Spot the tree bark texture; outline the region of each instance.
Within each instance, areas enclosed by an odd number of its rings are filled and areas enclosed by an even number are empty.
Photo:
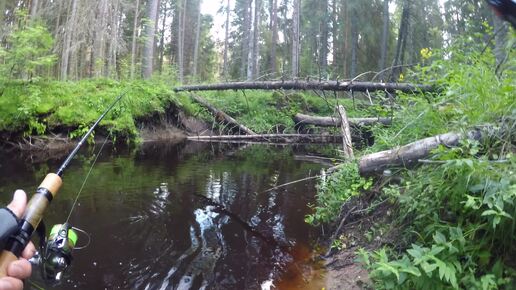
[[[294,0],[294,7],[292,23],[292,29],[293,27],[292,36],[292,52],[291,59],[292,73],[292,77],[295,78],[299,76],[299,65],[300,43],[300,0]]]
[[[324,127],[333,127],[340,126],[341,122],[340,117],[327,117],[311,116],[298,113],[293,118],[296,125],[312,125]],[[380,123],[384,125],[390,125],[392,122],[391,118],[349,118],[348,120],[351,125],[357,126],[370,125]]]
[[[370,175],[380,173],[387,168],[401,166],[408,167],[417,163],[418,160],[428,156],[432,150],[436,149],[439,145],[443,145],[447,147],[458,145],[460,140],[466,138],[474,140],[480,140],[484,134],[483,130],[475,129],[463,134],[453,132],[430,137],[420,140],[411,143],[397,148],[365,155],[359,160],[359,170],[361,175]]]
[[[384,69],[386,64],[386,60],[388,48],[389,25],[389,0],[384,0],[383,5],[383,26],[381,44],[380,58],[378,68],[380,71]]]
[[[277,2],[279,0],[272,0],[271,15],[271,25],[270,23],[272,33],[271,38],[270,61],[269,60],[270,65],[270,69],[269,69],[272,77],[274,78],[276,74],[277,70],[277,64],[276,53],[278,37],[278,27],[277,23],[278,18],[277,15],[278,11]]]
[[[134,75],[136,62],[136,55],[137,35],[137,31],[139,20],[139,8],[140,0],[136,0],[135,8],[134,12],[133,29],[132,34],[131,55],[131,66],[130,71],[131,79],[134,79]]]
[[[311,90],[347,91],[367,91],[371,92],[376,91],[387,91],[389,92],[400,91],[409,93],[414,92],[431,92],[439,90],[433,86],[404,83],[383,83],[361,82],[350,82],[328,81],[324,82],[314,81],[267,81],[265,82],[234,82],[213,84],[176,87],[174,90],[177,92],[186,91],[208,91],[231,90]]]
[[[230,16],[231,8],[230,3],[231,5],[230,0],[227,0],[226,8],[226,12],[225,33],[224,45],[223,66],[223,74],[224,78],[226,81],[228,80],[229,66],[228,60],[229,41],[229,34]]]
[[[242,132],[243,132],[248,135],[256,135],[256,133],[251,130],[243,125],[239,123],[233,118],[215,107],[207,101],[199,96],[192,95],[192,99],[193,99],[198,103],[209,110],[214,116],[217,121],[223,123],[225,123],[237,128]]]
[[[145,41],[142,58],[142,75],[145,80],[151,77],[153,72],[154,51],[155,31],[157,19],[158,7],[158,0],[151,0],[148,2],[147,13],[148,21],[145,27]]]
[[[198,9],[196,25],[196,31],[194,47],[194,52],[192,68],[192,73],[193,77],[197,78],[198,61],[199,51],[200,38],[201,26],[202,25],[201,20],[201,10],[202,0],[198,0]]]

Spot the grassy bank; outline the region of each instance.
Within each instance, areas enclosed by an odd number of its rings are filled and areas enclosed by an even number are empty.
[[[69,137],[76,137],[82,134],[118,95],[125,92],[125,95],[120,104],[116,106],[100,125],[101,130],[111,130],[115,136],[133,140],[138,137],[138,131],[136,127],[137,120],[146,118],[157,113],[163,113],[168,106],[174,104],[187,111],[194,109],[188,99],[173,94],[170,86],[160,81],[128,81],[120,82],[104,79],[79,81],[75,82],[43,81],[31,82],[14,81],[6,82],[0,85],[0,131],[26,135],[42,135],[57,131],[67,133]]]
[[[203,120],[215,128],[222,127],[207,110],[194,103],[186,93],[177,94],[172,91],[173,86],[161,80],[141,81],[117,81],[105,79],[95,79],[76,82],[65,82],[42,80],[33,82],[13,81],[0,83],[0,132],[8,133],[20,136],[41,135],[52,133],[64,133],[73,138],[82,135],[89,126],[118,95],[125,92],[125,96],[100,125],[100,130],[104,132],[109,130],[117,137],[131,141],[138,140],[137,122],[164,113],[169,106],[175,106],[189,115]],[[335,115],[336,103],[346,105],[350,117],[386,115],[381,106],[364,105],[367,101],[347,97],[337,96],[332,93],[319,95],[311,93],[258,91],[239,92],[229,91],[227,92],[204,92],[199,94],[210,102],[256,132],[261,133],[296,132],[292,117],[297,113],[307,113],[324,116]]]
[[[492,52],[482,50],[484,43],[475,43],[471,40],[436,57],[430,66],[415,69],[407,79],[442,85],[445,89],[441,94],[411,95],[401,95],[396,101],[398,108],[395,112],[393,125],[388,128],[373,127],[376,144],[359,153],[359,155],[386,149],[445,132],[463,132],[477,126],[489,126],[493,133],[481,141],[464,140],[458,147],[451,148],[442,146],[432,152],[428,163],[412,170],[401,168],[392,168],[393,179],[380,178],[375,186],[379,192],[371,204],[376,204],[387,201],[391,204],[394,221],[388,225],[379,225],[388,231],[400,231],[395,244],[374,250],[360,250],[359,255],[364,266],[368,269],[375,289],[514,289],[516,285],[516,173],[516,120],[515,55],[512,49],[506,63],[497,67]],[[318,202],[314,207],[314,213],[306,218],[311,223],[328,222],[336,219],[343,203],[369,189],[371,180],[358,176],[356,164],[351,163],[319,185]]]

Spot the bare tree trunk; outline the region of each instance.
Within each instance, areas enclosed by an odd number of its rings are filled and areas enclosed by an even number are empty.
[[[319,67],[320,71],[319,74],[322,79],[327,79],[328,55],[328,49],[329,27],[328,19],[329,15],[328,10],[328,4],[329,6],[328,0],[319,0],[320,4],[320,8],[318,9],[322,9],[323,16],[320,21],[320,34],[319,41],[320,45],[319,56]]]
[[[250,81],[254,79],[254,68],[255,60],[254,62],[255,48],[255,28],[256,27],[252,28],[253,20],[253,9],[252,4],[253,0],[250,0],[249,21],[249,31],[250,31],[248,39],[248,45],[249,49],[248,50],[247,71],[247,80]],[[255,4],[254,11],[256,11],[256,1],[260,1],[259,0],[255,0]],[[256,22],[255,20],[254,23]]]
[[[398,36],[396,51],[395,57],[394,58],[393,67],[398,67],[392,71],[390,78],[391,81],[397,80],[402,71],[401,65],[402,67],[404,60],[404,54],[405,49],[408,30],[410,11],[410,0],[404,0],[403,8],[400,26]]]
[[[147,14],[148,22],[145,26],[145,41],[142,58],[142,75],[145,80],[151,77],[153,72],[154,48],[155,34],[155,30],[157,18],[158,6],[158,0],[149,0],[147,8]]]
[[[356,14],[356,9],[352,9],[351,14],[351,61],[350,76],[351,78],[355,77],[357,73],[358,57],[357,52],[358,54],[358,17]]]
[[[506,61],[507,55],[507,51],[506,53],[505,47],[507,43],[508,25],[505,21],[501,20],[496,14],[493,17],[495,37],[495,45],[494,52],[497,66]]]
[[[201,20],[201,8],[202,0],[198,0],[198,8],[196,32],[194,48],[194,51],[192,73],[193,77],[198,79],[197,73],[198,65],[199,45],[200,41],[200,37],[201,25],[202,25]]]
[[[384,69],[386,64],[386,60],[388,47],[389,23],[389,0],[384,0],[383,5],[383,27],[381,45],[381,50],[380,55],[379,66],[378,68],[380,71]]]
[[[223,75],[225,80],[227,81],[228,79],[228,59],[229,39],[229,35],[230,15],[231,8],[230,4],[230,0],[227,0],[227,4],[226,9],[227,9],[226,13],[225,32],[224,48],[223,65]]]
[[[163,71],[163,67],[164,57],[165,48],[164,45],[166,22],[167,18],[168,8],[167,1],[164,1],[163,16],[162,21],[162,25],[160,33],[160,41],[159,60],[159,69],[160,75]]]
[[[351,132],[345,108],[342,106],[338,106],[338,113],[340,117],[341,121],[341,130],[343,137],[342,139],[343,145],[344,158],[349,159],[355,158],[354,157],[351,138]]]
[[[337,4],[338,0],[332,0],[332,54],[333,58],[332,62],[335,70],[335,68],[338,68],[340,59],[339,58],[340,50],[339,52],[338,42],[339,38],[338,37],[338,22],[339,24],[338,13]],[[338,74],[338,69],[337,71],[337,76]]]
[[[93,49],[93,57],[92,61],[93,65],[93,72],[94,76],[98,77],[102,75],[103,70],[105,61],[105,49],[107,29],[107,24],[108,0],[100,0],[99,5],[98,3],[99,14],[95,32],[94,44]]]
[[[292,64],[292,77],[295,78],[299,76],[299,65],[300,43],[300,0],[294,0],[294,7],[292,24],[293,28],[293,32],[292,55],[291,66]]]
[[[253,79],[259,77],[260,69],[260,47],[259,43],[260,37],[261,12],[262,4],[262,0],[255,0],[254,22],[253,43],[253,67],[252,65],[253,70],[252,75],[253,73]]]
[[[179,0],[180,2],[177,8],[179,13],[178,14],[178,37],[177,39],[178,43],[177,47],[178,51],[177,55],[178,63],[179,79],[180,83],[184,83],[184,37],[185,21],[186,17],[185,16],[186,10],[187,0]]]
[[[247,0],[246,3],[244,18],[244,35],[242,39],[242,45],[241,43],[242,53],[241,57],[240,78],[245,80],[247,76],[248,61],[250,48],[252,21],[252,0]]]
[[[271,15],[271,29],[272,33],[271,40],[270,65],[270,72],[273,79],[276,75],[277,71],[277,59],[276,53],[278,37],[277,12],[277,1],[279,0],[272,0]]]
[[[132,37],[131,52],[131,66],[130,73],[131,79],[134,79],[134,75],[136,62],[136,52],[138,23],[139,15],[139,8],[140,0],[136,0],[135,8],[134,12],[133,31]]]
[[[113,76],[112,71],[114,67],[116,72],[116,61],[118,46],[118,30],[119,26],[117,22],[118,22],[118,18],[119,0],[113,0],[113,8],[111,12],[112,13],[111,18],[111,33],[109,41],[108,58],[107,64],[104,76],[109,77]]]
[[[30,10],[30,19],[33,20],[35,19],[38,11],[38,0],[33,0],[31,1]],[[2,11],[0,12],[4,13],[4,11]],[[0,0],[1,1],[6,1],[4,0]]]
[[[73,31],[75,26],[76,10],[78,0],[72,0],[71,5],[71,13],[69,19],[68,17],[67,25],[65,29],[64,43],[63,48],[63,53],[61,59],[61,70],[60,74],[61,76],[61,80],[67,80],[68,76],[69,56],[70,58],[71,40]]]

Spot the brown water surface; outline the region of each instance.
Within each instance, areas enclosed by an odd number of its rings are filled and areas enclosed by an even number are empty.
[[[304,217],[309,211],[307,204],[314,201],[314,180],[299,183],[275,190],[266,191],[272,187],[319,173],[322,165],[294,159],[294,154],[306,154],[305,147],[287,147],[219,145],[192,143],[174,144],[147,144],[139,149],[105,148],[96,164],[69,222],[91,234],[91,243],[86,249],[74,252],[73,266],[60,285],[49,287],[41,279],[36,268],[30,282],[26,283],[28,289],[38,289],[35,285],[48,289],[260,289],[261,285],[272,280],[277,289],[321,289],[313,274],[315,270],[311,262],[312,244],[320,233],[303,222]],[[62,161],[62,157],[42,162],[34,161],[36,156],[12,154],[0,154],[0,202],[7,203],[16,187],[32,191],[46,173],[54,171]],[[64,175],[64,184],[59,195],[53,202],[46,216],[48,226],[65,220],[92,161],[92,151],[97,148],[91,147],[83,150]],[[79,246],[87,242],[87,238],[79,236]]]

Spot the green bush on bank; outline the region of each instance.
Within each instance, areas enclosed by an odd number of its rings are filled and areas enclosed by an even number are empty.
[[[358,154],[364,154],[387,149],[423,138],[446,132],[464,132],[476,126],[489,126],[493,133],[482,141],[464,140],[459,147],[451,148],[443,146],[433,151],[429,158],[430,164],[411,170],[401,168],[392,170],[400,177],[401,183],[383,188],[382,200],[390,199],[397,211],[393,227],[401,229],[397,248],[386,247],[372,252],[361,250],[359,255],[377,289],[516,289],[516,190],[516,159],[515,155],[516,101],[515,74],[516,60],[514,50],[508,52],[507,62],[498,67],[489,48],[483,52],[485,44],[465,39],[463,43],[450,48],[428,66],[416,69],[409,78],[413,80],[440,84],[445,89],[439,94],[398,95],[397,102],[399,109],[394,112],[394,124],[390,127],[374,127],[375,145]],[[328,199],[336,199],[346,191],[340,190],[330,197],[320,194],[315,213],[307,218],[314,223],[314,217],[336,216],[340,207],[334,206],[335,212],[329,214],[324,206]],[[334,188],[356,188],[363,181],[342,175],[339,181],[331,180]]]

